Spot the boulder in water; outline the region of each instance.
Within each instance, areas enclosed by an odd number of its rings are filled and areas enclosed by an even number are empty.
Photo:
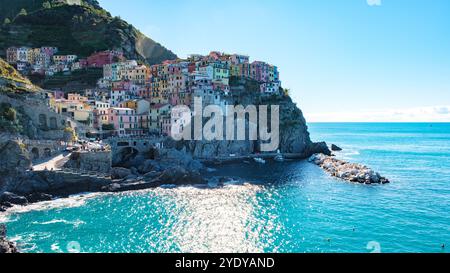
[[[343,149],[338,146],[334,144],[331,145],[331,150],[334,151],[343,151],[341,150]]]
[[[390,183],[388,179],[375,172],[366,166],[359,164],[351,163],[332,157],[321,154],[317,154],[310,157],[309,162],[313,163],[319,166],[332,176],[345,180],[352,182],[364,184],[383,184]]]

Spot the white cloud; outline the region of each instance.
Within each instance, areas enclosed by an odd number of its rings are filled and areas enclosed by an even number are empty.
[[[308,122],[450,122],[450,106],[432,106],[430,107],[421,107],[398,109],[384,109],[369,111],[357,111],[333,112],[311,113],[304,113]]]
[[[381,0],[366,0],[368,5],[371,6],[381,6]]]

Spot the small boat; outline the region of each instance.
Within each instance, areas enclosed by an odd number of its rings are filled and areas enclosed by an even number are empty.
[[[285,159],[282,154],[279,154],[275,156],[274,159],[275,161],[280,162],[284,162],[285,160]]]
[[[264,159],[260,158],[254,158],[255,162],[262,164],[265,164],[266,162]]]

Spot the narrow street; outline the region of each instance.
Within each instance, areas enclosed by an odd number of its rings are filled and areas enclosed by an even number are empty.
[[[61,166],[70,158],[71,154],[72,153],[61,153],[51,158],[49,158],[44,161],[40,161],[35,164],[33,164],[33,170],[35,171],[52,170],[60,170]]]

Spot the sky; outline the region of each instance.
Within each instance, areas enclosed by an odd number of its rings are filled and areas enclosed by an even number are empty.
[[[192,53],[207,54],[212,51],[247,54],[254,60],[266,61],[279,67],[283,88],[290,88],[291,95],[309,122],[363,121],[382,122],[450,122],[450,15],[450,1],[446,0],[228,0],[221,1],[210,0],[100,0],[101,5],[115,16],[119,16],[135,26],[148,36],[183,58]]]

